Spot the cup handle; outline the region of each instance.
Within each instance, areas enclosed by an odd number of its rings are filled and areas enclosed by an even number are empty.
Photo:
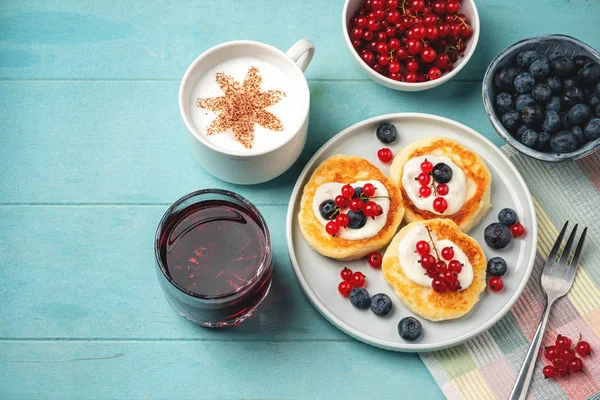
[[[315,52],[315,47],[309,40],[305,39],[301,39],[292,46],[286,53],[299,67],[303,71],[307,68],[312,59]]]

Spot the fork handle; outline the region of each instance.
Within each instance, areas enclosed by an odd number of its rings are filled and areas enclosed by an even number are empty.
[[[526,356],[510,396],[510,400],[522,400],[526,399],[536,362],[542,340],[546,327],[553,302],[548,301],[544,309],[542,317]]]

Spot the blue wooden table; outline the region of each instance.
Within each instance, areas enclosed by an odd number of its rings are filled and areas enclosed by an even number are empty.
[[[473,59],[457,77],[441,87],[422,93],[393,92],[365,78],[353,61],[340,34],[342,0],[285,1],[277,0],[247,1],[110,1],[44,0],[27,2],[4,0],[0,2],[0,334],[0,399],[138,398],[143,399],[300,398],[439,398],[443,396],[417,355],[385,352],[352,340],[325,321],[308,303],[295,279],[287,256],[284,229],[287,204],[294,183],[305,161],[328,139],[354,122],[383,113],[415,111],[444,115],[473,127],[500,145],[485,115],[481,100],[481,79],[488,63],[500,50],[519,39],[543,33],[567,33],[600,49],[599,0],[478,0],[482,29],[479,45]],[[220,182],[202,171],[191,155],[177,105],[178,82],[190,62],[205,49],[229,39],[254,39],[285,49],[302,37],[312,40],[318,51],[307,72],[312,99],[309,139],[300,161],[282,177],[261,186],[239,187]],[[215,331],[196,327],[175,314],[164,299],[154,273],[153,240],[156,225],[168,205],[190,191],[209,187],[230,188],[257,203],[272,230],[275,258],[275,278],[272,293],[255,317],[235,329]]]

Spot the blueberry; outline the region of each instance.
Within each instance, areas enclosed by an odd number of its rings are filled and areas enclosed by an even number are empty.
[[[348,228],[353,229],[359,229],[363,227],[366,223],[367,219],[364,213],[360,211],[355,212],[350,210],[346,212],[349,219]]]
[[[564,109],[571,109],[574,105],[579,103],[583,103],[584,97],[583,91],[577,87],[572,87],[565,90],[561,99]]]
[[[552,72],[555,75],[562,78],[563,77],[570,76],[574,71],[574,63],[572,59],[566,56],[562,56],[554,59],[550,64]]]
[[[361,195],[363,190],[361,186],[356,186],[358,187],[354,187],[354,196],[353,194],[352,198],[360,198]]]
[[[600,80],[600,64],[595,63],[593,62],[589,62],[582,67],[578,73],[578,77],[580,81],[586,84],[593,84]]]
[[[515,104],[516,110],[520,112],[527,106],[533,104],[535,104],[535,100],[533,98],[530,94],[521,94],[516,97]]]
[[[569,77],[565,79],[564,82],[563,86],[565,90],[569,88],[576,87],[577,87],[577,79],[574,77]]]
[[[399,321],[398,328],[398,332],[401,338],[408,341],[415,341],[421,336],[422,332],[422,326],[420,322],[416,318],[408,316]]]
[[[511,67],[507,67],[500,70],[495,74],[494,81],[495,85],[498,90],[513,90],[513,82],[515,78],[518,74],[518,72],[515,68]]]
[[[593,95],[587,96],[587,104],[591,107],[589,108],[595,109],[598,104],[599,106],[600,102],[600,97],[594,93]]]
[[[487,245],[494,249],[501,249],[505,247],[510,243],[511,239],[510,231],[508,227],[500,223],[492,223],[485,228],[484,234],[484,238]]]
[[[540,56],[537,52],[532,50],[530,50],[519,53],[516,60],[518,66],[522,68],[529,68],[532,63],[540,58]]]
[[[558,132],[560,128],[560,117],[557,111],[547,110],[544,114],[544,118],[543,122],[541,126],[544,131],[551,133]]]
[[[504,208],[499,212],[498,217],[499,222],[502,224],[510,227],[511,226],[518,222],[518,217],[516,213],[513,209],[509,208]]]
[[[597,105],[595,109],[596,115],[598,117],[600,117],[600,105]]]
[[[521,141],[521,138],[524,132],[528,129],[526,125],[521,125],[519,127],[514,135],[515,138],[519,141]]]
[[[389,123],[383,123],[377,127],[376,134],[377,138],[383,143],[388,144],[393,142],[397,140],[398,135],[397,134],[397,130],[395,126]]]
[[[573,58],[573,60],[576,71],[579,71],[583,66],[592,61],[588,56],[582,55],[578,55]]]
[[[541,81],[545,80],[549,76],[550,72],[550,64],[548,58],[544,56],[542,56],[533,62],[529,67],[529,72],[536,80]]]
[[[369,307],[370,303],[370,297],[368,291],[364,288],[353,288],[350,294],[349,298],[352,305],[360,309],[365,309]]]
[[[551,62],[555,59],[564,55],[564,53],[563,52],[555,51],[548,56],[550,62]]]
[[[550,143],[552,136],[551,134],[545,131],[543,131],[539,133],[538,138],[538,150],[545,151],[551,150],[550,149]]]
[[[572,126],[567,112],[561,112],[560,115],[561,123],[561,127],[563,130],[567,130],[571,128]]]
[[[575,151],[578,147],[578,143],[577,139],[573,133],[567,130],[563,130],[554,136],[551,140],[551,148],[553,152],[558,153],[569,153]]]
[[[588,105],[582,104],[577,104],[571,108],[568,113],[570,121],[574,125],[580,125],[587,121],[590,117],[590,109]]]
[[[512,131],[516,129],[521,123],[521,120],[519,112],[515,110],[511,110],[503,114],[501,118],[502,123],[507,130]]]
[[[559,77],[553,76],[549,76],[546,82],[546,83],[550,88],[552,92],[552,94],[557,95],[561,93],[563,89],[563,85]]]
[[[532,129],[529,129],[525,131],[521,137],[521,142],[528,147],[535,149],[538,145],[539,141],[538,133]]]
[[[600,96],[600,81],[596,84],[595,89],[595,91],[597,96]]]
[[[452,178],[453,173],[451,167],[444,163],[438,163],[433,166],[432,176],[435,181],[442,184],[448,183]]]
[[[552,95],[552,93],[551,89],[547,84],[539,83],[534,86],[531,94],[534,99],[539,102],[543,103],[547,103],[550,99]]]
[[[520,74],[515,78],[514,83],[514,88],[516,92],[521,94],[526,93],[530,93],[532,89],[535,84],[535,78],[530,74],[526,72]]]
[[[599,138],[600,138],[600,118],[594,118],[585,126],[584,131],[585,136],[590,140],[595,140]]]
[[[561,108],[561,100],[559,96],[552,96],[552,97],[546,105],[546,111],[551,111],[560,112]]]
[[[382,316],[386,316],[391,312],[392,308],[392,303],[390,298],[386,294],[380,293],[373,296],[370,300],[370,306],[372,311],[377,315]]]
[[[506,112],[507,111],[514,109],[513,99],[511,95],[505,92],[502,92],[496,96],[496,106],[499,113],[502,114]]]
[[[489,260],[488,259],[487,267],[487,271],[490,275],[497,276],[504,276],[507,270],[507,264],[506,262],[503,258],[499,257],[494,257]]]
[[[319,211],[321,215],[324,219],[329,220],[334,213],[335,211],[335,203],[334,201],[329,199],[322,202],[319,207]]]
[[[529,127],[536,127],[540,125],[544,117],[541,108],[536,104],[532,104],[534,105],[529,105],[522,110],[521,114],[521,118],[525,124]]]
[[[582,146],[590,140],[585,136],[584,131],[580,126],[572,126],[571,131],[576,138],[578,142],[579,146]]]

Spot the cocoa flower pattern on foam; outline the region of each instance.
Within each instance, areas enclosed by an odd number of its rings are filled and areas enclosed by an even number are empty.
[[[281,101],[287,95],[281,90],[273,90],[261,91],[262,78],[257,67],[251,67],[248,71],[242,84],[229,75],[220,72],[216,74],[216,81],[225,96],[209,98],[198,98],[196,103],[197,107],[210,110],[219,114],[207,129],[207,135],[213,135],[230,130],[234,133],[235,139],[246,148],[251,149],[254,143],[254,123],[273,131],[283,131],[283,124],[276,116],[265,109]]]

